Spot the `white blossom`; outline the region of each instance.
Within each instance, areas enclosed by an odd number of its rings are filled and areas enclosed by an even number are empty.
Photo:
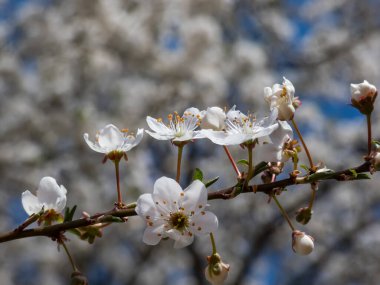
[[[278,124],[276,120],[277,116],[277,110],[273,109],[269,117],[259,120],[252,116],[248,116],[235,109],[234,105],[227,114],[227,118],[225,122],[226,126],[225,130],[221,131],[207,130],[201,130],[202,134],[216,144],[221,145],[237,145],[267,136],[271,134],[274,130],[278,128]]]
[[[203,129],[211,129],[217,131],[221,131],[226,128],[225,127],[225,121],[227,117],[225,112],[224,111],[224,110],[219,107],[210,107],[206,109],[208,110],[202,112],[202,119],[200,127]]]
[[[35,195],[28,190],[22,193],[22,204],[24,209],[28,215],[39,213],[43,207],[45,211],[49,210],[53,210],[59,213],[65,208],[66,204],[66,196],[67,190],[63,185],[59,186],[54,178],[50,177],[43,177],[40,182],[37,190]]]
[[[296,230],[292,232],[292,248],[294,252],[299,254],[302,255],[307,255],[311,253],[313,251],[314,247],[314,238],[300,231]]]
[[[201,124],[201,112],[196,108],[192,107],[185,110],[185,111],[182,117],[176,112],[168,115],[169,124],[166,126],[161,118],[156,119],[149,116],[147,116],[146,120],[148,125],[152,131],[145,131],[154,138],[160,140],[171,140],[174,142],[183,142],[204,137],[198,132],[194,130]]]
[[[365,80],[361,83],[357,84],[351,84],[351,95],[352,100],[354,100],[358,102],[364,99],[369,98],[371,99],[376,95],[377,91],[376,87],[368,82],[369,81]]]
[[[300,102],[297,97],[294,97],[295,89],[291,81],[290,81],[284,77],[282,84],[274,84],[272,88],[268,87],[264,87],[264,97],[265,101],[269,104],[271,109],[276,108],[278,109],[278,120],[290,120],[294,117],[295,109],[299,106]]]
[[[93,150],[97,152],[107,154],[114,151],[124,153],[130,150],[134,147],[138,145],[141,141],[143,137],[143,129],[138,129],[136,136],[129,134],[127,129],[120,130],[115,126],[111,124],[108,124],[96,134],[95,142],[90,141],[87,133],[84,134],[84,138],[89,147]]]
[[[155,182],[154,187],[153,194],[142,194],[137,201],[136,213],[146,221],[147,225],[143,237],[143,242],[150,245],[155,245],[159,243],[162,238],[171,238],[175,240],[174,248],[180,248],[185,247],[192,243],[195,235],[201,236],[216,231],[218,226],[218,221],[216,215],[206,210],[207,202],[207,191],[205,185],[198,180],[193,181],[184,191],[181,187],[173,178],[161,177]]]

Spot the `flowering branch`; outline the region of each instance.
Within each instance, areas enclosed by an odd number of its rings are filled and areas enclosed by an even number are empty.
[[[133,203],[125,209],[114,209],[88,217],[44,227],[40,227],[29,229],[24,229],[20,230],[19,227],[12,231],[0,235],[0,243],[7,242],[13,240],[36,236],[54,237],[59,233],[69,230],[94,225],[98,223],[111,222],[113,218],[124,218],[137,215],[134,208],[135,204]],[[274,188],[284,188],[288,186],[299,184],[308,184],[312,182],[312,176],[308,175],[297,177],[292,177],[265,184],[251,185],[241,190],[242,193],[255,193],[260,192],[271,195]],[[370,162],[366,162],[361,165],[353,168],[349,168],[341,171],[335,172],[327,176],[321,178],[318,180],[329,180],[334,179],[340,181],[356,180],[354,173],[357,174],[369,172],[371,164]],[[212,193],[208,193],[208,200],[225,199],[230,199],[230,194],[234,191],[235,185]]]

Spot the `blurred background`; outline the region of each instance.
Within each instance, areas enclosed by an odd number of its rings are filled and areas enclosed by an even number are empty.
[[[21,206],[21,193],[28,189],[34,193],[42,176],[53,176],[68,189],[68,206],[78,205],[77,219],[83,210],[92,214],[111,209],[116,198],[114,169],[111,163],[101,164],[102,156],[90,150],[83,140],[83,133],[88,132],[93,138],[96,131],[108,123],[134,131],[138,128],[147,128],[145,116],[164,117],[174,111],[182,112],[192,106],[202,109],[212,106],[229,107],[235,105],[244,112],[266,113],[268,109],[263,100],[263,88],[281,82],[284,75],[292,81],[302,102],[296,116],[314,159],[336,170],[359,165],[366,152],[366,131],[364,118],[350,106],[349,83],[358,83],[366,79],[380,89],[380,1],[312,0],[134,0],[0,0],[0,232],[11,230],[28,217]],[[306,227],[298,226],[316,239],[314,253],[304,258],[291,251],[291,232],[273,203],[268,204],[264,194],[244,194],[231,201],[210,201],[210,210],[219,215],[220,227],[215,235],[219,253],[231,267],[227,284],[277,285],[312,284],[376,284],[380,278],[380,178],[375,174],[371,181],[321,183],[312,220]],[[105,229],[103,238],[90,245],[67,233],[71,249],[80,269],[87,275],[91,285],[152,284],[206,284],[204,277],[205,257],[212,252],[208,237],[196,239],[193,245],[181,250],[174,250],[172,241],[164,241],[153,248],[142,243],[143,221],[134,216],[125,224],[117,224]],[[2,285],[68,284],[71,271],[65,252],[57,252],[57,245],[47,238],[39,237],[9,242],[0,246],[0,279]],[[140,194],[152,191],[154,181],[163,175],[175,177],[176,149],[167,141],[157,141],[146,134],[141,144],[128,153],[129,161],[122,164],[121,183],[125,200],[132,203]],[[210,191],[234,185],[235,177],[222,148],[207,141],[199,141],[184,147],[182,186],[188,186],[194,167],[202,168],[206,178],[221,177]],[[292,186],[279,198],[293,219],[296,209],[306,206],[310,193],[309,186]],[[379,112],[374,112],[373,137],[380,138]],[[235,159],[246,158],[246,153],[238,147],[230,147]]]

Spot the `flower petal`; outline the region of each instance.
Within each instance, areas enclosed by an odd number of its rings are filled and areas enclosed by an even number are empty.
[[[37,197],[28,190],[26,190],[26,191],[22,193],[22,204],[24,209],[28,215],[33,215],[31,214],[37,213],[42,209],[43,205],[39,202]]]
[[[137,205],[135,209],[136,213],[141,217],[146,220],[154,219],[159,217],[161,215],[160,214],[157,210],[155,202],[153,201],[152,194],[143,194],[138,198],[137,203]]]
[[[217,217],[214,213],[207,211],[203,211],[205,212],[202,212],[198,215],[193,217],[190,223],[190,228],[192,232],[193,233],[197,235],[203,235],[208,234],[217,230],[218,226],[218,221]]]
[[[98,139],[100,147],[104,148],[105,149],[109,152],[110,151],[115,150],[122,146],[124,142],[124,136],[122,132],[115,126],[111,124],[109,124],[99,131]]]
[[[174,248],[178,249],[181,248],[185,247],[189,245],[193,242],[194,238],[194,235],[190,235],[190,234],[186,232],[186,233],[182,234],[180,239],[176,240],[174,244]]]
[[[174,134],[163,134],[152,132],[148,130],[145,130],[149,135],[158,140],[169,140],[175,138]]]
[[[45,209],[54,209],[58,211],[58,209],[63,209],[66,203],[66,189],[59,187],[55,179],[51,177],[43,177],[40,182],[37,192],[37,197],[39,202],[47,208]],[[63,204],[63,208],[62,207]]]
[[[135,137],[131,135],[129,136],[124,137],[124,142],[122,147],[121,148],[122,151],[126,152],[130,150],[134,147],[138,145],[141,141],[143,137],[144,131],[144,129],[138,129],[137,133]]]
[[[166,177],[161,177],[155,182],[152,196],[157,208],[166,213],[178,211],[179,202],[184,194],[180,185],[174,180],[170,178]]]
[[[169,128],[167,126],[157,119],[147,116],[146,120],[148,125],[153,132],[163,135],[166,134],[171,134],[172,132],[173,131]]]
[[[226,140],[228,137],[230,135],[223,131],[215,131],[208,129],[204,129],[200,131],[201,134],[212,141],[214,143],[220,145],[226,145]]]
[[[164,230],[164,224],[160,224],[159,226],[153,227],[148,226],[145,230],[143,236],[143,242],[149,245],[157,245],[161,240],[163,236],[162,235],[162,234]]]
[[[88,133],[85,133],[84,135],[84,139],[90,148],[95,151],[101,153],[107,153],[105,152],[107,151],[102,148],[97,144],[89,140],[89,136]]]
[[[193,213],[197,214],[201,211],[203,211],[207,204],[207,191],[205,185],[199,180],[194,180],[184,191],[184,198],[182,203],[182,207],[184,208],[185,213],[189,214]]]

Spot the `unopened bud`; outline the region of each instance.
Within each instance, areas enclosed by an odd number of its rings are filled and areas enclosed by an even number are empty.
[[[207,258],[209,263],[205,270],[205,274],[206,280],[210,282],[213,285],[222,285],[227,278],[230,267],[230,265],[222,262],[220,255],[217,253],[210,256]]]
[[[363,83],[355,84],[351,84],[351,100],[352,106],[353,106],[359,110],[362,114],[369,115],[373,110],[374,106],[374,102],[377,96],[377,91],[376,87],[368,82],[369,81],[364,80]]]
[[[310,220],[312,216],[313,212],[309,207],[303,207],[305,208],[300,208],[296,213],[296,218],[297,222],[302,223],[300,224],[306,225]]]
[[[71,281],[70,285],[88,285],[88,283],[87,279],[82,273],[78,271],[74,271],[71,275]]]
[[[378,171],[379,169],[380,171],[380,152],[376,152],[373,156],[372,161],[371,161],[374,168],[374,169]]]
[[[225,125],[226,115],[224,111],[221,108],[217,107],[211,107],[209,108],[208,108],[203,117],[200,125],[202,129],[211,129],[216,131],[220,131],[224,129],[225,129]]]
[[[314,239],[310,236],[301,231],[295,230],[292,234],[292,248],[295,253],[302,255],[307,255],[311,253],[313,251],[314,247]]]

